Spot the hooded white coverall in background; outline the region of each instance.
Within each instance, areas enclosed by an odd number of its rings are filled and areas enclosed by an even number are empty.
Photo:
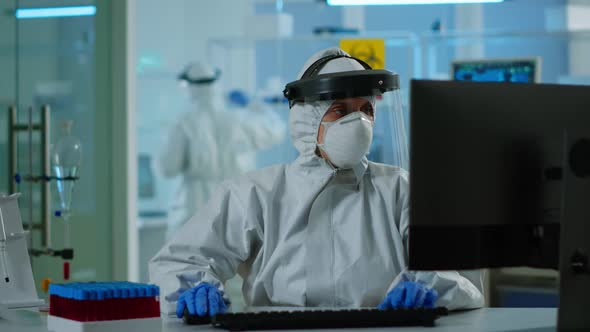
[[[216,72],[212,66],[197,62],[189,65],[184,74],[192,80],[205,80],[210,79],[214,82],[196,84],[186,81],[191,99],[191,110],[181,115],[175,125],[171,127],[159,157],[159,168],[165,177],[182,176],[181,187],[172,204],[168,219],[168,231],[169,237],[185,222],[197,212],[206,202],[222,180],[255,169],[255,151],[281,142],[284,138],[286,129],[278,115],[262,109],[258,112],[248,111],[226,111],[221,91],[216,79]]]
[[[333,101],[318,101],[310,103],[296,103],[290,111],[291,138],[301,155],[292,163],[258,170],[222,183],[205,208],[184,225],[182,229],[150,262],[150,280],[161,287],[163,312],[173,313],[178,295],[201,282],[209,282],[223,290],[223,283],[237,272],[244,278],[243,293],[246,304],[253,306],[284,306],[375,307],[399,281],[419,281],[438,292],[437,306],[445,306],[452,310],[482,307],[484,302],[480,272],[407,272],[409,194],[408,173],[398,167],[370,162],[365,157],[352,169],[336,169],[315,153],[320,121]],[[319,74],[364,69],[357,61],[339,57],[327,63]],[[329,54],[345,54],[341,49],[333,48],[318,52],[308,60],[299,76],[316,60]]]

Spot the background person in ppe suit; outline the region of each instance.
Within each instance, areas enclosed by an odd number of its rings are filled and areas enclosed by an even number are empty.
[[[191,110],[183,114],[171,128],[159,155],[159,167],[165,177],[183,176],[181,187],[169,211],[168,238],[185,222],[201,208],[222,180],[255,169],[255,151],[280,142],[284,139],[286,129],[280,118],[272,112],[261,109],[257,112],[251,111],[227,111],[218,82],[220,72],[207,64],[196,62],[188,65],[179,76],[179,80],[185,84],[191,99]]]
[[[408,173],[398,167],[370,162],[365,157],[370,147],[375,110],[375,95],[387,91],[394,92],[398,87],[397,75],[385,70],[374,70],[336,47],[317,53],[308,60],[298,80],[288,84],[285,93],[291,101],[290,118],[291,137],[300,155],[293,163],[266,168],[223,183],[210,200],[209,205],[187,223],[179,233],[150,262],[151,281],[161,286],[162,310],[181,315],[186,308],[191,314],[210,315],[227,310],[222,298],[223,284],[238,271],[244,279],[243,294],[247,305],[255,306],[394,307],[418,307],[445,306],[451,309],[477,308],[484,305],[481,275],[477,272],[407,272],[408,220]]]

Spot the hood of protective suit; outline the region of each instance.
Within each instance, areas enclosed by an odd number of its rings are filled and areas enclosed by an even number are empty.
[[[221,109],[223,106],[223,99],[218,79],[211,83],[199,84],[192,84],[186,81],[186,87],[195,110],[202,111],[212,111]],[[214,67],[208,64],[199,62],[193,62],[186,67],[184,73],[189,78],[193,80],[209,79],[214,78],[218,75]]]
[[[300,155],[298,159],[299,164],[305,166],[317,166],[321,164],[323,159],[316,155],[317,140],[318,132],[321,120],[328,109],[335,100],[321,100],[313,102],[298,103],[294,104],[290,111],[289,118],[289,125],[291,138]],[[339,72],[359,70],[364,70],[363,66],[353,59],[347,58],[338,58],[328,62],[317,74],[325,74]],[[299,73],[297,78],[300,79],[308,67],[322,57],[333,55],[347,55],[349,54],[339,48],[334,47],[320,51],[316,53],[308,59]],[[375,101],[374,97],[366,97],[372,104],[375,109]],[[366,165],[368,162],[365,156],[359,163]]]
[[[221,91],[217,83],[213,83],[206,85],[189,85],[188,87],[192,104],[195,110],[201,111],[218,111],[223,109],[224,103]]]

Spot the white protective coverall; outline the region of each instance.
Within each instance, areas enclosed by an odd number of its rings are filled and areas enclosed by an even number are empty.
[[[182,175],[181,187],[172,204],[168,220],[170,235],[199,210],[206,202],[222,180],[255,169],[255,151],[279,143],[284,139],[286,128],[278,115],[269,110],[245,111],[226,111],[219,85],[215,82],[208,84],[189,84],[187,88],[191,96],[192,108],[189,112],[184,113],[171,128],[159,156],[159,167],[162,174],[167,177]],[[187,74],[193,79],[210,78],[216,76],[213,67],[199,62],[190,65],[187,69]]]
[[[243,293],[246,305],[254,306],[284,306],[375,307],[399,281],[419,281],[438,291],[439,298],[436,305],[456,309],[483,307],[481,272],[407,272],[409,190],[408,173],[398,167],[370,162],[365,158],[352,169],[336,169],[315,154],[320,121],[332,101],[320,101],[312,103],[297,103],[290,111],[291,138],[301,155],[292,163],[261,169],[222,183],[205,208],[184,225],[182,229],[150,262],[150,280],[161,287],[162,310],[173,313],[178,294],[202,282],[212,283],[223,289],[223,283],[239,271],[244,280]],[[320,73],[363,69],[355,60],[340,58],[329,62]],[[343,52],[333,47],[318,53],[308,60],[304,69],[320,57]]]

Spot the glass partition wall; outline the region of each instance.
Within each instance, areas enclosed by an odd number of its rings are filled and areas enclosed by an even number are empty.
[[[44,0],[9,0],[0,2],[0,143],[0,155],[5,156],[0,163],[0,193],[21,192],[19,203],[25,228],[30,230],[29,248],[31,252],[33,271],[37,285],[46,277],[54,282],[103,280],[111,278],[111,212],[109,196],[110,182],[107,181],[111,147],[108,137],[110,130],[110,110],[97,110],[97,88],[96,83],[96,3],[90,0],[56,2]],[[53,156],[55,144],[67,135],[68,127],[70,135],[77,137],[83,149],[76,181],[47,181],[47,177],[59,177]],[[53,255],[66,248],[74,248],[73,259]],[[64,199],[71,203],[69,211],[64,211]],[[65,226],[64,213],[69,213],[69,227]],[[31,122],[33,131],[27,131]]]

